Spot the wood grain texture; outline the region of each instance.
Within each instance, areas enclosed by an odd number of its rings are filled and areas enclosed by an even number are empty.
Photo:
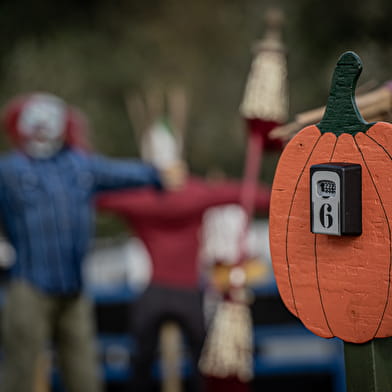
[[[392,164],[390,152],[392,148],[392,124],[376,123],[366,133],[360,132],[353,135],[344,133],[337,137],[331,133],[321,134],[315,125],[305,128],[289,143],[283,153],[278,165],[273,185],[270,212],[270,244],[274,270],[280,294],[288,309],[300,319],[309,330],[322,337],[336,336],[348,342],[362,343],[377,337],[392,337],[391,238],[392,204]],[[314,234],[310,230],[310,186],[309,171],[311,165],[330,161],[357,163],[362,167],[363,234],[359,236],[334,236]]]
[[[310,168],[313,164],[317,164],[323,162],[329,162],[334,150],[337,138],[331,132],[323,135],[315,146],[311,155],[301,174],[298,178],[298,185],[296,191],[292,196],[292,207],[287,220],[286,257],[289,268],[297,312],[305,326],[312,330],[316,334],[323,337],[332,337],[333,335],[328,325],[322,304],[317,277],[317,259],[314,247],[315,241],[315,236],[310,230],[310,194],[309,190],[310,176]]]
[[[317,142],[321,136],[320,132],[315,126],[311,126],[302,130],[287,146],[283,152],[277,168],[272,188],[269,223],[270,227],[270,246],[273,263],[274,272],[282,299],[289,310],[295,315],[297,315],[296,307],[293,296],[292,287],[286,248],[287,238],[288,222],[287,218],[291,213],[292,197],[296,189],[300,175],[303,171],[312,152]]]
[[[324,116],[318,125],[305,128],[291,140],[283,152],[277,168],[273,185],[270,212],[270,239],[272,260],[279,291],[287,307],[314,333],[323,337],[336,336],[347,342],[362,343],[378,338],[392,337],[392,174],[392,125],[387,123],[366,124],[359,112],[354,98],[356,83],[362,69],[362,63],[354,52],[347,52],[340,57],[335,69],[330,94]],[[360,164],[362,171],[362,234],[358,236],[337,236],[312,233],[310,227],[310,165],[328,162]]]
[[[332,160],[336,162],[346,162],[362,164],[362,206],[363,232],[361,236],[353,237],[345,237],[321,235],[316,235],[316,247],[318,270],[318,278],[323,305],[333,334],[348,342],[362,343],[372,339],[375,335],[384,312],[389,289],[390,243],[388,221],[383,209],[379,195],[364,161],[363,157],[353,137],[347,134],[343,134],[339,137]]]
[[[354,135],[359,132],[366,132],[372,125],[365,121],[360,113],[355,100],[355,90],[358,79],[362,71],[362,63],[358,55],[352,52],[345,52],[339,59],[335,68],[332,80],[330,92],[324,115],[322,119],[317,125],[322,133],[331,132],[338,136],[344,133],[348,133]]]
[[[383,339],[375,339],[363,344],[344,343],[344,349],[346,376],[347,392],[383,392],[392,391],[391,353],[392,351],[392,338],[387,338]]]
[[[392,128],[391,124],[379,122],[365,134],[357,134],[355,138],[363,156],[364,161],[372,179],[374,186],[377,190],[378,195],[385,218],[388,224],[388,232],[384,233],[384,237],[379,237],[376,244],[379,248],[380,245],[386,248],[389,242],[389,270],[388,277],[384,277],[388,280],[388,292],[383,313],[383,317],[374,336],[379,337],[387,337],[392,336],[392,286],[391,288],[392,273],[391,269],[392,265],[392,240],[391,236],[392,216],[392,178],[391,174],[392,164],[390,151],[392,150]],[[371,247],[373,252],[377,252],[377,247],[372,245]],[[380,219],[383,219],[381,214]]]

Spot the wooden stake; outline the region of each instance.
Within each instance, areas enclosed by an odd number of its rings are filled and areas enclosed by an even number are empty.
[[[392,338],[385,338],[383,339],[375,339],[363,344],[344,343],[346,374],[347,392],[383,392],[392,391]]]
[[[181,336],[181,332],[177,324],[173,322],[167,322],[161,327],[160,338],[161,359],[162,367],[162,392],[181,392],[182,388],[181,383],[181,347],[182,341]]]

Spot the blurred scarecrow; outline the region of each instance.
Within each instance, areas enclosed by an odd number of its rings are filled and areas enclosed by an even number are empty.
[[[151,165],[133,161],[122,161],[112,160],[86,151],[86,122],[82,114],[58,97],[45,93],[33,93],[12,100],[6,107],[3,114],[3,126],[16,147],[13,151],[0,158],[0,217],[6,236],[15,250],[15,262],[12,266],[2,316],[2,340],[4,352],[2,392],[31,392],[35,381],[37,364],[42,357],[42,353],[50,342],[54,344],[63,381],[68,392],[96,392],[102,390],[97,365],[94,344],[94,331],[90,304],[84,294],[81,267],[93,233],[93,211],[92,198],[98,191],[147,185],[161,187],[158,171]]]
[[[230,225],[241,231],[234,235],[228,224],[221,228],[221,236],[227,239],[222,241],[228,243],[234,241],[237,250],[225,260],[218,260],[221,265],[227,265],[220,268],[227,280],[221,286],[226,300],[219,304],[204,346],[200,362],[201,371],[209,376],[209,390],[243,391],[249,388],[248,382],[253,378],[253,357],[252,324],[249,308],[249,298],[247,287],[255,276],[262,273],[260,265],[252,259],[246,249],[246,238],[249,225],[255,206],[255,198],[263,151],[278,149],[283,145],[279,139],[270,140],[269,135],[274,128],[286,121],[288,104],[286,83],[287,69],[285,53],[281,38],[282,13],[276,9],[270,9],[266,15],[266,36],[254,46],[255,53],[240,110],[246,123],[248,140],[246,162],[240,200],[242,216],[238,214],[237,225]]]
[[[145,190],[134,193],[126,192],[114,192],[100,196],[97,201],[98,208],[116,213],[126,221],[135,234],[141,238],[149,252],[152,263],[152,277],[149,286],[136,302],[133,311],[133,332],[137,345],[134,362],[133,383],[134,390],[142,392],[152,390],[151,367],[154,359],[161,327],[168,321],[176,323],[184,334],[190,351],[191,369],[189,386],[191,390],[201,390],[202,381],[197,367],[205,335],[205,329],[199,268],[200,232],[204,212],[212,206],[239,202],[241,194],[241,183],[229,181],[208,181],[188,175],[182,152],[185,102],[185,94],[177,89],[149,93],[143,101],[134,97],[129,101],[132,118],[142,118],[147,119],[140,137],[143,157],[158,166],[171,190],[161,193]],[[259,209],[266,211],[269,205],[269,187],[258,186],[257,191],[257,201]],[[137,113],[136,107],[143,108],[143,114]],[[168,107],[168,114],[163,108]]]

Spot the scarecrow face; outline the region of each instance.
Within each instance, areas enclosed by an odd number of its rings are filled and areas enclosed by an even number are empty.
[[[57,97],[42,94],[34,97],[27,103],[20,114],[17,127],[23,142],[23,146],[27,154],[35,158],[48,158],[54,155],[60,150],[64,143],[66,116],[66,108],[64,103]]]

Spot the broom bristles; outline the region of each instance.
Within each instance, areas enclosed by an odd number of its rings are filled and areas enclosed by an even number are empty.
[[[204,345],[199,363],[199,367],[202,373],[219,378],[235,377],[244,382],[250,381],[253,376],[253,344],[252,327],[250,311],[247,305],[228,301],[223,301],[218,307]]]

